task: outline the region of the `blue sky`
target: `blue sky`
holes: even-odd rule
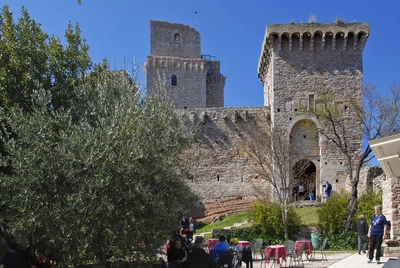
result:
[[[338,15],[346,22],[356,21],[370,23],[370,35],[364,50],[364,82],[375,82],[380,90],[385,91],[393,81],[399,79],[400,45],[399,41],[400,11],[400,0],[283,0],[279,1],[261,0],[249,0],[245,1],[227,0],[83,0],[80,6],[76,0],[0,0],[1,6],[8,4],[14,15],[14,19],[19,18],[21,6],[25,6],[31,16],[42,25],[42,31],[62,38],[69,21],[79,24],[90,48],[89,53],[94,63],[99,63],[104,57],[109,60],[113,68],[120,69],[125,58],[126,65],[130,65],[132,55],[140,63],[144,63],[150,51],[150,34],[149,30],[150,20],[162,20],[190,25],[201,33],[201,53],[216,56],[221,62],[221,71],[227,78],[225,89],[225,107],[242,106],[263,106],[263,88],[257,77],[257,65],[265,30],[267,24],[276,24],[308,22],[310,15],[316,16],[318,23],[332,23]],[[142,74],[141,81],[145,82]],[[197,12],[196,18],[193,12]]]

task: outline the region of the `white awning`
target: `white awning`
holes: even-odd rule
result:
[[[390,136],[370,141],[369,140],[369,144],[376,157],[386,174],[387,178],[393,178],[395,177],[400,178],[400,134]]]

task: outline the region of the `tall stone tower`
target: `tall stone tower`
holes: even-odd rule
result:
[[[270,108],[272,124],[286,128],[291,137],[289,141],[293,158],[292,167],[302,161],[309,161],[309,174],[312,178],[306,182],[299,182],[299,191],[304,187],[318,196],[323,193],[323,186],[328,180],[332,183],[334,188],[341,188],[343,182],[337,179],[341,173],[345,173],[347,169],[347,163],[345,158],[334,144],[329,143],[318,132],[318,119],[307,116],[308,112],[323,103],[318,103],[318,99],[327,92],[334,97],[336,106],[354,119],[348,128],[352,130],[349,138],[354,148],[361,148],[362,136],[361,122],[356,119],[355,111],[345,111],[349,100],[344,96],[351,96],[351,100],[362,104],[362,80],[363,76],[362,61],[362,52],[369,34],[369,23],[339,23],[331,24],[303,23],[301,24],[276,24],[267,26],[258,66],[258,76],[264,88],[264,105]]]
[[[198,31],[186,25],[161,21],[150,21],[151,47],[151,55],[147,57],[145,65],[145,70],[147,89],[149,93],[156,88],[158,83],[165,83],[171,98],[178,109],[220,107],[224,107],[224,92],[225,78],[220,72],[220,62],[215,59],[215,57],[207,55],[201,55],[200,48],[200,35]]]

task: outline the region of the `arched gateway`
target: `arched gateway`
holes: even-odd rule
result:
[[[319,177],[319,173],[315,163],[317,163],[320,158],[319,141],[319,136],[317,126],[314,121],[307,119],[302,119],[294,123],[290,131],[290,152],[292,165],[291,174],[291,200],[305,200],[309,198],[309,194],[312,193],[315,198],[318,194],[317,187],[320,185],[317,182],[317,177]]]
[[[292,194],[291,196],[293,200],[305,200],[309,199],[309,195],[312,194],[314,198],[317,192],[316,190],[317,184],[316,177],[317,179],[316,172],[316,167],[312,161],[306,159],[302,159],[294,164],[292,171],[293,176],[292,185]]]

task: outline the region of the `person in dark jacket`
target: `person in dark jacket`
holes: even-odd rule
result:
[[[186,267],[188,267],[192,264],[202,264],[208,267],[209,268],[217,268],[217,264],[216,264],[212,255],[205,252],[203,248],[205,240],[202,236],[197,236],[194,242],[194,247],[192,251],[193,252],[189,252],[186,263]]]
[[[366,253],[367,241],[368,227],[369,229],[367,221],[365,219],[364,215],[360,215],[359,219],[357,222],[358,240],[358,254],[361,254],[361,247],[363,253]]]
[[[174,240],[170,242],[170,247],[168,250],[168,257],[167,255],[168,263],[168,267],[171,268],[180,268],[185,267],[186,256],[186,252],[183,247],[179,238],[175,238]]]
[[[0,262],[3,266],[5,268],[30,268],[29,256],[27,252],[18,248],[18,244],[17,244],[13,242],[9,245],[10,251],[2,258]]]

